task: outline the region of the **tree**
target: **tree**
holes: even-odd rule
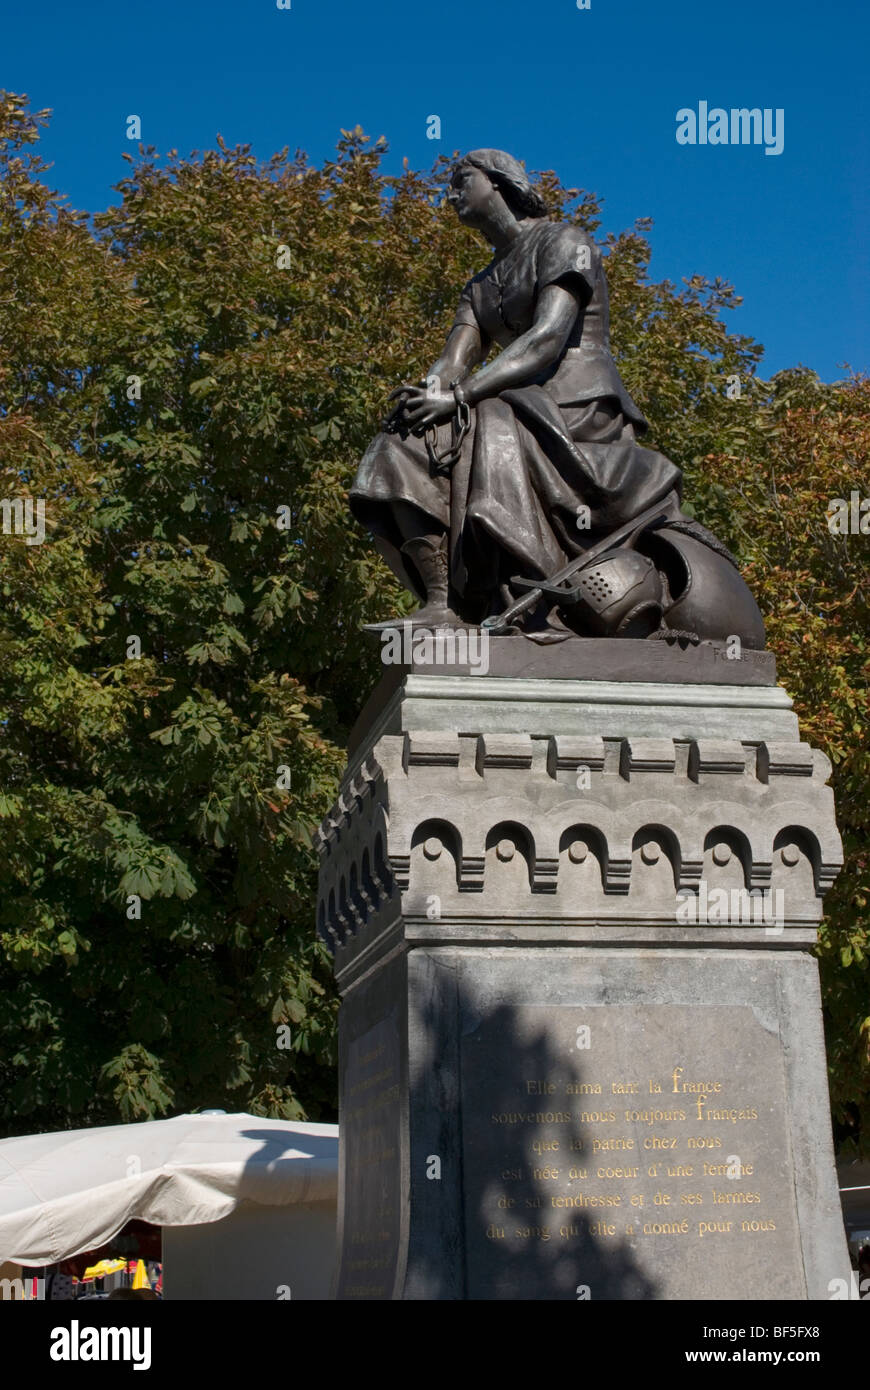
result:
[[[204,1105],[291,1117],[334,1117],[336,1001],[326,952],[313,935],[316,862],[310,835],[336,793],[345,735],[379,673],[377,648],[361,632],[362,623],[412,608],[346,510],[346,490],[394,383],[417,377],[436,356],[463,284],[485,252],[441,200],[449,162],[390,178],[380,168],[386,142],[344,131],[334,159],[316,169],[300,151],[258,162],[247,147],[218,148],[185,158],[140,149],[114,207],[88,221],[45,186],[37,145],[47,113],[29,114],[24,97],[0,93],[0,452],[3,496],[46,500],[46,542],[0,533],[0,983],[7,1002],[0,1021],[0,1104],[8,1133],[148,1117]],[[691,277],[681,290],[648,282],[648,222],[608,241],[615,346],[628,384],[656,424],[656,443],[683,466],[698,516],[724,533],[751,567],[787,677],[804,701],[813,737],[834,751],[861,675],[846,596],[855,568],[832,580],[842,622],[831,642],[846,655],[831,724],[820,720],[819,690],[780,605],[795,566],[822,566],[821,552],[796,546],[779,476],[774,500],[766,480],[777,450],[810,447],[802,414],[785,410],[786,385],[757,380],[758,344],[727,332],[720,313],[738,302],[731,286]],[[825,967],[838,1100],[866,1098],[867,1064],[858,1014],[864,939],[842,905],[826,927]],[[552,214],[598,229],[598,200],[541,176]],[[866,392],[815,386],[812,395],[866,443]],[[867,770],[845,742],[837,767],[842,811],[858,831],[858,780]],[[765,571],[765,545],[780,556],[776,582]],[[804,477],[794,452],[794,487]]]
[[[867,851],[869,766],[867,731],[868,630],[868,553],[870,517],[854,510],[870,463],[870,380],[858,376],[834,386],[822,386],[812,372],[797,370],[776,377],[765,403],[754,411],[745,445],[706,460],[720,495],[729,497],[730,535],[745,559],[744,573],[765,611],[769,645],[777,655],[779,678],[794,698],[803,738],[824,750],[832,762],[837,819],[844,846],[845,868],[826,898],[820,956],[832,1100],[843,1137],[859,1138],[862,1117],[866,1143],[870,1029],[868,982],[870,876]],[[863,531],[838,529],[836,499],[847,505]]]

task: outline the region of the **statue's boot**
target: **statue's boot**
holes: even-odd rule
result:
[[[426,603],[409,617],[414,628],[463,627],[469,626],[450,606],[448,593],[449,579],[448,538],[446,533],[439,536],[421,536],[408,540],[401,548],[402,555],[408,558],[419,576],[426,593]]]
[[[400,549],[408,567],[418,578],[420,587],[426,592],[426,603],[409,617],[389,619],[383,622],[364,625],[367,631],[378,633],[410,623],[414,629],[465,628],[470,626],[450,607],[449,594],[448,536],[444,533],[439,535],[422,535],[408,540]]]

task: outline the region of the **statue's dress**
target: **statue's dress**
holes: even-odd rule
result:
[[[466,618],[474,620],[501,609],[510,596],[504,586],[511,575],[545,579],[615,528],[657,503],[680,524],[681,470],[666,457],[636,443],[648,425],[621,380],[610,351],[608,291],[600,253],[580,227],[543,218],[526,223],[518,238],[463,288],[455,324],[477,324],[486,351],[493,342],[506,347],[532,326],[539,294],[548,284],[566,285],[580,297],[581,311],[560,359],[530,383],[481,401],[471,410],[472,426],[453,471],[443,474],[432,468],[423,439],[406,432],[378,434],[363,456],[348,499],[355,516],[379,538],[381,551],[407,588],[425,597],[422,585],[400,550],[403,539],[392,513],[396,501],[411,503],[450,532],[451,582]],[[450,425],[438,427],[438,452],[450,443]]]

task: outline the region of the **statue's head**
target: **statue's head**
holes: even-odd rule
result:
[[[494,149],[477,149],[468,153],[454,166],[447,198],[462,221],[476,227],[491,215],[494,199],[502,198],[517,219],[545,217],[548,210],[541,195],[531,184],[521,163],[506,152]]]

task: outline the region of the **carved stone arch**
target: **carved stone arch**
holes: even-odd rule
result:
[[[372,877],[370,852],[367,845],[363,851],[360,872],[360,894],[369,914],[373,913],[377,910],[380,895]]]
[[[781,888],[785,898],[785,912],[788,917],[800,915],[799,906],[823,895],[825,889],[819,887],[822,865],[821,847],[815,834],[804,825],[789,824],[782,827],[774,834],[772,860],[772,885],[774,889]]]
[[[351,863],[349,874],[348,903],[350,912],[357,926],[361,928],[365,924],[368,914],[365,902],[359,890],[359,872],[356,860]]]
[[[734,825],[720,824],[713,827],[707,832],[704,842],[704,862],[703,877],[710,888],[723,888],[742,887],[748,890],[752,885],[752,848],[747,835]]]
[[[346,873],[342,872],[339,883],[337,918],[343,941],[353,934],[353,925],[348,903]]]
[[[412,833],[410,852],[410,887],[441,886],[445,889],[459,888],[462,857],[462,841],[457,827],[446,819],[433,817],[419,823]]]
[[[660,822],[647,822],[636,830],[632,839],[632,892],[639,891],[650,892],[657,899],[664,893],[676,893],[680,887],[682,858],[680,845],[674,830]]]
[[[585,892],[604,892],[608,859],[608,848],[605,836],[601,828],[594,824],[579,821],[561,831],[559,847],[559,869],[560,889],[570,890],[580,884]]]
[[[843,859],[843,846],[832,815],[815,814],[807,816],[807,807],[794,800],[781,802],[774,810],[776,820],[770,829],[775,833],[791,827],[801,829],[813,836],[819,848],[819,861],[816,876],[816,892],[820,897],[828,890],[842,867]],[[831,804],[833,800],[831,792],[825,791]]]
[[[339,930],[339,926],[336,905],[336,897],[335,888],[331,887],[329,894],[327,916],[327,930],[334,940],[341,942],[343,938]]]
[[[661,844],[674,868],[675,883],[678,891],[694,891],[700,880],[703,867],[703,824],[699,823],[698,815],[692,811],[659,798],[649,798],[634,803],[631,808],[631,823],[635,827],[631,842],[633,864],[637,858],[638,834],[659,832]],[[641,860],[643,868],[650,867]]]
[[[555,806],[549,814],[549,822],[558,835],[559,854],[561,859],[562,838],[566,830],[577,824],[591,825],[598,829],[603,843],[603,858],[602,863],[604,892],[610,894],[624,894],[629,891],[631,868],[631,841],[625,834],[623,813],[585,796],[580,806],[576,797]]]
[[[524,835],[533,859],[547,853],[552,847],[552,854],[556,854],[557,836],[553,835],[547,815],[531,802],[523,806],[523,820],[517,818],[517,802],[514,797],[492,796],[472,811],[460,808],[455,819],[462,831],[463,841],[463,851],[466,856],[476,853],[485,854],[491,831],[500,825],[516,826]]]
[[[460,891],[481,891],[483,886],[484,851],[479,806],[467,812],[461,792],[457,791],[450,804],[451,817],[449,821],[442,815],[433,814],[433,807],[442,808],[445,803],[441,797],[436,801],[428,794],[408,798],[402,802],[401,813],[396,815],[390,829],[390,864],[399,887],[404,891],[409,885],[412,857],[419,843],[417,836],[419,827],[437,823],[450,827],[447,843],[451,853],[457,856]]]
[[[379,830],[375,837],[373,853],[372,876],[382,898],[386,899],[390,897],[394,890],[394,883],[393,874],[385,853],[386,835],[386,829]]]
[[[514,891],[522,891],[524,884],[530,892],[534,886],[535,845],[533,835],[527,827],[516,821],[502,820],[492,825],[487,833],[485,843],[485,891],[497,890],[504,894]]]

